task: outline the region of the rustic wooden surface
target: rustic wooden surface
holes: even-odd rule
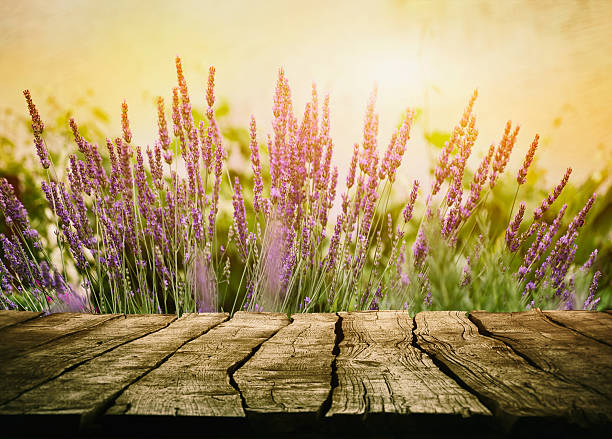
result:
[[[187,314],[160,329],[156,327],[155,331],[120,346],[102,355],[97,356],[73,369],[62,374],[55,379],[46,382],[0,407],[0,414],[52,414],[61,413],[63,417],[72,413],[83,424],[107,407],[122,390],[151,370],[157,367],[180,347],[189,341],[201,335],[227,318],[227,314],[215,314],[201,315]],[[171,322],[166,315],[162,323]]]
[[[586,391],[581,386],[563,381],[551,373],[534,366],[531,361],[519,355],[509,346],[502,341],[480,333],[478,328],[464,312],[446,311],[420,312],[415,318],[417,343],[467,386],[474,391],[491,410],[505,429],[510,430],[516,422],[529,424],[537,420],[559,423],[569,422],[583,426],[609,423],[612,419],[612,400]],[[582,365],[588,367],[588,358],[582,358]],[[595,368],[592,373],[598,373]]]
[[[72,333],[89,329],[99,324],[118,317],[118,315],[100,315],[65,313],[59,313],[38,319],[27,319],[25,323],[6,327],[1,330],[1,338],[6,341],[0,345],[0,357],[4,360],[21,355],[31,349],[68,335]]]
[[[603,396],[602,402],[605,403],[606,395],[612,395],[612,380],[608,379],[612,376],[612,347],[603,344],[581,334],[554,323],[538,310],[516,313],[497,313],[473,312],[470,316],[482,332],[501,340],[519,354],[529,359],[532,365],[555,376],[563,381],[575,383],[583,388],[583,393],[594,393],[593,397],[597,402],[597,395]],[[588,369],[583,366],[586,357],[590,365]]]
[[[39,349],[31,349],[20,356],[4,359],[0,365],[0,403],[5,404],[26,392],[35,388],[41,384],[57,377],[67,370],[87,361],[102,353],[154,331],[160,329],[176,319],[176,316],[158,315],[131,315],[108,319],[105,323],[86,330],[78,331],[55,340],[44,345]],[[1,331],[2,346],[10,347],[12,339],[3,337],[5,331]]]
[[[544,311],[545,316],[554,322],[579,333],[605,344],[612,346],[612,314],[603,313],[594,311],[573,311]]]
[[[42,312],[32,312],[28,311],[20,312],[16,312],[5,310],[0,310],[0,329],[9,326],[29,320],[33,319],[42,315]]]
[[[338,316],[334,314],[304,314],[292,316],[293,322],[282,329],[262,345],[255,355],[234,374],[234,378],[244,398],[246,412],[255,418],[259,415],[258,420],[275,425],[279,428],[313,423],[320,414],[331,390],[332,364],[334,360],[335,332]]]
[[[491,437],[505,434],[526,436],[583,437],[603,435],[612,425],[612,314],[581,311],[531,311],[518,313],[454,312],[422,312],[413,317],[402,311],[286,315],[271,313],[191,314],[180,317],[164,315],[94,315],[65,313],[46,316],[36,313],[0,311],[0,437],[13,435],[32,436],[61,435],[102,436],[116,434],[145,437],[170,436],[238,436],[303,435],[420,434],[460,437]]]
[[[473,416],[490,416],[489,410],[472,394],[462,388],[450,377],[438,369],[429,356],[413,345],[413,320],[407,312],[382,311],[341,313],[343,338],[339,345],[339,352],[336,362],[337,366],[338,386],[334,389],[331,407],[326,416],[333,417],[345,415],[370,417],[383,414],[456,416],[466,418]]]
[[[290,322],[286,315],[273,313],[250,313],[238,312],[232,319],[217,326],[205,334],[182,346],[170,359],[126,390],[109,410],[107,416],[153,416],[191,416],[237,418],[245,416],[240,393],[231,383],[230,374],[264,342]]]

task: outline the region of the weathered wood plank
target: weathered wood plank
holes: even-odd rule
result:
[[[339,354],[336,360],[338,384],[333,391],[331,407],[326,416],[331,417],[346,415],[369,417],[373,416],[400,419],[397,415],[439,415],[435,418],[443,424],[455,427],[452,421],[470,417],[490,417],[491,413],[476,397],[461,387],[435,365],[430,357],[412,345],[413,319],[405,311],[388,311],[384,312],[357,312],[341,313],[343,338],[339,346]],[[417,419],[425,423],[430,431],[441,424],[432,425],[430,417],[406,417],[402,419],[415,426]]]
[[[570,311],[544,311],[544,314],[550,319],[557,323],[608,345],[612,346],[612,315],[606,313],[595,311],[586,311],[572,310]]]
[[[0,404],[4,404],[20,395],[61,374],[67,370],[118,346],[160,329],[171,323],[177,317],[168,315],[128,315],[108,320],[103,324],[62,337],[46,344],[42,348],[29,351],[19,357],[0,362]],[[0,405],[0,413],[3,411]]]
[[[42,315],[42,312],[22,311],[4,310],[0,310],[0,329],[10,326],[33,319],[38,317]]]
[[[50,381],[41,385],[0,407],[0,415],[6,419],[7,415],[19,416],[28,415],[43,415],[64,417],[68,424],[73,419],[77,426],[87,424],[113,401],[114,397],[130,384],[157,366],[183,345],[227,319],[228,314],[218,314],[186,314],[163,329],[132,341],[92,359]]]
[[[551,374],[531,365],[501,341],[481,334],[475,324],[470,321],[464,312],[448,311],[420,312],[415,318],[416,324],[415,334],[418,344],[479,396],[497,417],[503,426],[508,429],[514,426],[518,431],[528,425],[553,423],[558,425],[567,422],[587,427],[612,422],[612,412],[609,406],[609,400],[599,395],[584,391],[584,387],[562,381]]]
[[[144,424],[154,417],[171,416],[177,419],[199,416],[208,418],[217,417],[236,420],[245,416],[240,395],[230,382],[230,374],[261,344],[289,322],[287,315],[275,313],[251,313],[237,312],[232,319],[217,326],[208,332],[183,346],[165,362],[138,381],[127,388],[107,411],[104,421],[108,426],[123,420],[119,418],[131,418],[130,423],[142,416]]]
[[[10,326],[0,329],[0,358],[4,361],[21,355],[30,350],[72,333],[89,329],[119,316],[118,314],[99,315],[80,313],[56,313],[24,322],[18,325]]]
[[[526,357],[538,367],[564,380],[576,383],[584,387],[585,392],[595,392],[608,397],[608,408],[612,413],[612,347],[596,341],[552,322],[538,309],[528,311],[511,313],[472,312],[471,317],[482,333],[494,336],[510,346],[517,352]]]
[[[283,431],[286,427],[299,428],[301,424],[315,421],[331,391],[332,363],[334,359],[335,331],[338,316],[334,314],[297,314],[292,316],[293,322],[264,343],[254,356],[234,374],[234,378],[245,399],[247,415],[258,422],[262,420]]]

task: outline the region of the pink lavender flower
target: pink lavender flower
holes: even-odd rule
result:
[[[461,140],[459,144],[459,154],[453,161],[450,168],[451,181],[447,197],[448,205],[451,206],[455,203],[460,204],[463,193],[463,180],[466,164],[478,134],[478,131],[475,127],[475,116],[470,116],[468,125],[465,136]]]
[[[596,307],[600,300],[600,298],[594,298],[598,287],[598,283],[602,272],[598,271],[594,274],[592,282],[589,288],[589,294],[587,298],[584,303],[583,308],[585,310],[590,310],[592,311],[596,309]]]
[[[463,269],[462,277],[461,286],[464,287],[468,286],[472,281],[472,274],[471,261],[469,255],[466,259],[466,263]]]
[[[26,99],[32,122],[32,128],[34,136],[34,141],[41,164],[44,169],[48,169],[51,164],[48,152],[42,138],[42,134],[44,129],[44,124],[41,119],[37,109],[31,98],[30,90],[24,90],[23,93]]]
[[[592,207],[596,198],[596,194],[594,192],[585,205],[581,210],[574,218],[568,227],[567,235],[569,235],[575,231],[581,228],[584,224],[585,218],[589,211]]]
[[[534,139],[525,158],[522,166],[518,172],[517,177],[517,181],[519,185],[525,184],[528,170],[534,158],[536,150],[538,146],[539,139],[539,135],[537,133]]]
[[[245,207],[242,192],[242,188],[238,178],[236,175],[235,179],[233,200],[234,214],[234,222],[237,232],[237,245],[242,257],[246,259],[248,250],[247,247],[248,232]]]
[[[423,302],[425,306],[431,306],[433,302],[432,292],[431,285],[429,278],[425,277],[424,276],[423,284],[423,288],[425,293],[424,302]]]
[[[453,232],[457,229],[460,223],[462,216],[461,212],[460,207],[454,206],[448,212],[442,223],[441,235],[449,240],[450,243],[454,243],[457,237]],[[459,198],[459,204],[461,201]]]
[[[548,195],[542,202],[540,206],[534,213],[534,219],[538,220],[542,218],[544,214],[559,196],[566,185],[572,172],[572,167],[566,169],[566,171],[561,181]]]
[[[480,164],[478,169],[473,178],[470,188],[470,193],[468,199],[462,209],[461,208],[463,218],[469,217],[479,200],[482,188],[488,178],[489,167],[496,147],[492,144],[489,149],[488,153],[484,157]]]
[[[379,176],[382,181],[386,178],[392,183],[395,181],[395,174],[401,163],[402,158],[406,150],[406,144],[410,136],[410,131],[414,117],[414,111],[407,109],[406,116],[399,130],[393,134],[380,166]]]
[[[582,271],[588,271],[592,266],[596,258],[598,253],[598,249],[595,249],[590,255],[586,262],[584,263],[580,269]]]
[[[358,160],[359,152],[359,144],[355,143],[353,151],[353,153],[347,177],[347,189],[350,189],[353,185],[355,180],[356,168]]]
[[[560,226],[562,219],[567,208],[567,204],[564,204],[555,218],[553,222],[549,228],[546,234],[539,244],[538,249],[538,254],[540,255],[544,253],[552,241],[552,239],[557,232]]]
[[[253,191],[254,195],[253,206],[256,213],[258,213],[260,209],[261,198],[263,190],[263,183],[261,171],[261,166],[259,154],[259,148],[256,137],[256,122],[254,117],[252,115],[250,126],[250,140],[251,162],[254,178],[254,187]]]
[[[179,56],[176,56],[175,61],[177,76],[177,80],[183,103],[189,104],[190,102],[186,81],[184,77],[181,60]]]
[[[223,164],[223,160],[224,150],[222,145],[218,143],[215,153],[215,179],[213,184],[212,203],[209,214],[209,239],[212,241],[214,234],[216,216],[218,208],[218,204],[221,180]]]
[[[158,97],[157,100],[158,122],[158,127],[159,141],[164,152],[168,151],[171,141],[169,137],[164,107],[164,101],[162,97]]]
[[[449,176],[451,169],[451,165],[449,162],[450,155],[459,144],[463,136],[465,129],[468,125],[472,116],[473,106],[478,95],[477,90],[475,90],[464,112],[460,123],[454,128],[448,141],[446,141],[444,146],[441,151],[438,159],[438,163],[434,171],[434,180],[432,184],[432,189],[430,194],[430,198],[436,195],[439,191],[445,179]]]
[[[132,135],[129,124],[128,113],[128,105],[124,100],[121,107],[121,121],[123,134],[123,138],[126,143],[131,143]]]
[[[374,88],[367,107],[363,132],[363,145],[361,158],[359,164],[361,171],[367,175],[372,176],[376,173],[378,159],[378,155],[376,150],[377,146],[378,123],[378,115],[374,112],[377,92]]]
[[[179,90],[176,86],[173,90],[173,99],[172,110],[173,128],[174,136],[179,138],[180,143],[181,147],[181,154],[185,160],[186,156],[186,150],[185,135],[182,124],[180,108]]]
[[[20,232],[24,232],[30,229],[30,225],[26,209],[16,195],[13,186],[4,178],[0,178],[0,215],[4,215],[5,223],[11,231],[14,228]]]
[[[529,281],[525,286],[525,288],[522,294],[523,297],[527,295],[529,295],[534,292],[537,288],[536,284],[532,281]],[[533,305],[533,300],[532,302],[532,307]]]
[[[423,229],[420,229],[418,233],[417,239],[413,246],[414,266],[417,268],[423,267],[422,266],[429,251],[429,250]]]
[[[409,222],[412,217],[414,205],[417,197],[420,184],[418,180],[414,180],[412,190],[410,196],[409,201],[404,208],[402,212],[405,223]]]
[[[505,237],[506,241],[507,248],[512,252],[516,252],[518,250],[519,242],[516,238],[517,238],[517,234],[525,212],[526,207],[526,203],[521,203],[518,211],[513,220],[509,225],[506,231]]]
[[[502,174],[509,160],[510,155],[515,144],[520,127],[516,126],[511,135],[510,133],[512,126],[511,121],[508,120],[504,133],[500,142],[497,147],[492,166],[492,170],[489,181],[490,187],[493,188],[497,180],[498,176]]]
[[[209,69],[209,73],[208,80],[206,97],[207,103],[209,108],[212,108],[215,102],[214,87],[215,72],[215,68],[211,66]],[[209,120],[213,118],[209,116]]]
[[[330,270],[335,269],[335,265],[338,248],[340,240],[340,235],[342,228],[344,219],[344,215],[340,214],[337,218],[336,223],[334,229],[334,233],[331,239],[326,260],[326,266],[328,271]]]

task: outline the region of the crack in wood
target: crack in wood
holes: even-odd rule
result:
[[[28,322],[35,319],[40,318],[45,313],[41,312],[20,311],[4,310],[0,310],[0,329],[8,328],[22,323]]]
[[[540,371],[566,383],[578,385],[589,391],[593,391],[604,397],[609,398],[606,394],[592,387],[580,382],[568,378],[559,374],[555,374],[550,371],[543,368],[526,354],[514,348],[511,343],[509,343],[505,337],[498,335],[492,333],[486,329],[481,321],[468,313],[468,318],[478,329],[479,334],[501,342],[511,350],[515,354],[523,359],[531,366]],[[530,387],[529,383],[524,383],[525,387]],[[551,319],[550,324],[556,324]],[[536,397],[537,393],[535,393]]]
[[[100,320],[92,323],[88,326],[84,326],[79,329],[69,329],[64,333],[56,336],[52,336],[40,343],[23,346],[15,348],[11,346],[11,352],[0,352],[0,354],[4,360],[10,359],[25,355],[35,350],[55,342],[61,342],[64,338],[74,336],[94,329],[109,322],[125,317],[125,314],[94,315],[96,318],[100,318]],[[36,322],[31,319],[29,321],[23,322],[24,326],[17,326],[13,325],[1,329],[10,331],[14,329],[18,330],[23,329],[28,325]],[[61,315],[77,315],[77,313],[59,313],[46,316],[42,316],[39,318],[47,323],[52,320],[45,321],[44,319],[51,319],[53,317]],[[5,337],[7,336],[0,330],[0,336]],[[91,316],[91,314],[86,315]]]
[[[527,354],[517,349],[511,344],[505,336],[494,334],[485,328],[484,324],[481,320],[469,313],[468,318],[477,328],[480,335],[496,340],[503,343],[515,354],[523,359],[530,365],[536,369],[557,379],[568,384],[577,385],[588,391],[594,392],[607,399],[612,400],[612,397],[599,389],[579,380],[572,379],[561,373],[556,373],[543,367],[535,361]],[[564,325],[558,324],[551,318],[540,312],[539,314],[545,321],[554,326],[564,329],[571,330]],[[585,336],[578,331],[572,330],[572,332],[580,336]],[[552,367],[555,365],[551,363],[546,363]],[[555,340],[553,338],[546,336],[548,339]],[[592,340],[599,343],[599,340]],[[527,382],[525,387],[529,387]],[[590,339],[590,337],[585,337]]]
[[[487,337],[502,343],[516,355],[520,357],[524,360],[531,366],[545,373],[550,373],[543,369],[529,357],[523,353],[517,350],[508,342],[501,336],[496,336],[486,329],[481,321],[475,318],[468,312],[468,318],[477,328],[480,335],[484,337]]]
[[[155,333],[166,328],[173,322],[177,320],[175,316],[175,318],[162,327],[129,340],[120,343],[110,348],[93,355],[93,356],[77,362],[65,368],[59,373],[45,379],[33,386],[21,391],[15,396],[0,403],[0,407],[5,406],[28,392],[35,390],[48,383],[74,370],[80,366],[120,347],[151,334]],[[112,318],[101,323],[103,324],[109,322],[116,318]],[[87,329],[90,330],[99,326],[99,324]],[[82,331],[77,331],[68,335],[73,335]],[[127,316],[121,315],[125,318]],[[53,340],[57,341],[58,339]]]
[[[239,386],[235,380],[234,375],[244,364],[254,356],[264,343],[271,339],[271,338],[283,328],[279,328],[270,334],[268,338],[264,340],[259,344],[253,347],[250,353],[241,360],[236,362],[228,368],[227,373],[229,380],[230,385],[237,391],[240,397],[242,403],[242,407],[248,418],[247,408],[248,406],[242,391],[240,390]],[[293,323],[293,319],[289,317],[290,323]]]
[[[544,318],[555,324],[582,336],[586,337],[596,342],[604,344],[608,346],[612,347],[612,343],[608,343],[607,341],[596,338],[584,332],[578,330],[572,327],[567,325],[560,321],[554,318],[553,316],[546,312],[541,313],[544,317]]]
[[[412,341],[411,345],[420,351],[424,355],[431,359],[435,366],[445,375],[457,383],[457,385],[475,397],[488,409],[495,415],[498,411],[499,405],[496,401],[481,394],[472,388],[450,369],[445,363],[441,361],[434,355],[427,352],[418,342],[416,315],[413,319],[412,336]]]
[[[224,320],[219,322],[215,325],[207,328],[192,337],[187,339],[178,346],[171,352],[162,358],[152,367],[126,384],[120,389],[106,399],[100,402],[90,410],[82,414],[79,429],[84,431],[91,427],[115,402],[125,391],[129,387],[139,381],[166,362],[182,347],[186,344],[205,334],[222,323],[228,320],[226,317]],[[145,337],[170,327],[173,324],[181,320],[176,318],[163,328],[142,336]],[[123,414],[127,413],[131,407],[131,403],[127,403]],[[175,417],[178,413],[178,407],[175,410]],[[130,340],[130,343],[137,340]]]
[[[327,413],[330,409],[332,404],[332,398],[334,390],[339,385],[337,361],[340,351],[340,344],[344,338],[344,335],[342,327],[342,318],[337,312],[336,314],[337,318],[334,331],[335,334],[334,347],[331,352],[334,356],[331,365],[330,391],[326,399],[322,404],[318,414],[318,418],[324,418]]]

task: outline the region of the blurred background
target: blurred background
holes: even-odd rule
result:
[[[601,195],[591,216],[590,234],[583,238],[578,263],[596,246],[600,249],[599,263],[605,274],[610,273],[612,198],[608,176],[612,154],[612,1],[414,1],[408,0],[352,1],[136,1],[21,0],[0,2],[0,174],[15,184],[35,220],[45,214],[23,90],[30,89],[46,126],[46,141],[58,161],[74,150],[66,120],[73,115],[88,138],[96,143],[120,134],[120,102],[127,100],[134,143],[151,144],[156,136],[156,95],[169,99],[176,81],[174,58],[180,54],[195,108],[203,109],[208,66],[215,65],[218,109],[230,147],[229,167],[248,174],[246,130],[251,113],[257,118],[260,142],[271,132],[272,98],[278,69],[283,66],[290,81],[296,113],[301,113],[315,81],[320,93],[331,95],[331,128],[340,173],[348,163],[353,143],[361,141],[363,116],[369,94],[377,86],[380,121],[379,143],[384,147],[407,107],[417,109],[418,118],[398,182],[400,196],[414,178],[427,179],[438,149],[460,116],[475,87],[480,92],[475,111],[480,134],[471,164],[473,168],[490,143],[498,141],[508,118],[522,127],[509,172],[514,176],[536,132],[542,137],[528,193],[535,203],[559,180],[568,166],[574,167],[573,184],[566,196],[573,211],[579,210],[594,189]]]
[[[519,147],[526,150],[536,131],[547,141],[539,154],[543,168],[557,178],[569,164],[581,178],[599,170],[602,154],[609,154],[612,137],[612,25],[612,1],[423,1],[401,0],[375,1],[205,1],[111,0],[106,2],[65,0],[20,0],[0,3],[0,79],[1,105],[24,115],[25,105],[21,91],[30,88],[44,118],[51,110],[44,101],[51,97],[65,107],[84,96],[108,117],[115,134],[119,132],[120,102],[128,100],[135,142],[150,143],[154,135],[155,109],[151,100],[158,95],[168,97],[175,81],[174,56],[180,54],[195,103],[202,102],[207,69],[211,64],[217,68],[217,94],[231,103],[231,123],[246,126],[252,113],[266,133],[270,131],[272,97],[277,69],[283,66],[289,78],[297,110],[301,112],[314,80],[322,93],[331,93],[332,131],[338,155],[349,156],[354,142],[359,141],[366,101],[376,82],[378,86],[378,107],[381,123],[381,142],[386,142],[406,106],[423,109],[423,130],[451,130],[475,87],[480,94],[476,109],[482,149],[500,137],[506,119],[522,125]],[[421,138],[414,136],[409,173],[419,173],[427,156]]]

